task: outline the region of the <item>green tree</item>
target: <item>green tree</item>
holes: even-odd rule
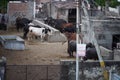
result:
[[[7,8],[7,4],[9,0],[0,0],[0,11],[5,12],[6,12]]]
[[[107,4],[111,7],[115,7],[120,5],[120,2],[116,1],[118,0],[95,0],[95,2],[101,6],[105,6],[105,2],[108,1],[109,4]]]
[[[96,3],[101,6],[105,6],[105,0],[95,0]]]
[[[117,0],[110,0],[110,4],[108,4],[112,7],[115,7],[120,5],[120,1],[119,3]]]

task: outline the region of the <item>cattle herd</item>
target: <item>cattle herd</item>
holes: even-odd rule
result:
[[[40,38],[42,42],[43,40],[46,35],[50,35],[51,30],[49,28],[38,26],[40,25],[35,25],[35,24],[31,22],[33,21],[26,18],[22,18],[18,17],[17,19],[16,17],[16,28],[18,32],[20,28],[21,30],[22,28],[24,35],[23,33],[23,38],[26,39],[26,37],[29,41],[30,40],[34,38],[35,39],[36,38]]]
[[[68,43],[68,47],[67,51],[70,57],[74,57],[73,53],[76,52],[76,26],[72,23],[67,23],[65,20],[61,19],[54,19],[51,17],[50,17],[46,19],[45,22],[47,24],[54,27],[54,28],[58,29],[61,33],[65,34],[66,38],[67,36]],[[86,54],[84,58],[83,56],[83,60],[91,59],[98,60],[98,56],[94,45],[91,43],[87,43],[86,48]],[[79,37],[81,40],[82,42],[82,37],[80,34]]]
[[[74,52],[76,52],[76,27],[73,23],[69,23],[66,21],[62,19],[54,19],[51,17],[49,17],[45,19],[44,22],[44,23],[49,25],[54,28],[58,30],[62,33],[67,37],[68,46],[67,51],[70,57],[74,57]],[[41,41],[44,41],[45,36],[47,35],[51,35],[52,33],[52,32],[49,28],[43,27],[39,25],[37,25],[32,22],[34,20],[30,20],[26,18],[17,17],[16,20],[16,24],[15,22],[16,28],[16,30],[19,32],[21,28],[23,31],[23,38],[26,39],[30,40],[37,39],[41,39]],[[92,43],[88,43],[86,47],[86,55],[83,59],[83,60],[92,59],[97,60],[98,58],[95,47],[94,46]],[[82,40],[82,36],[80,39]],[[1,24],[0,26],[1,28]]]

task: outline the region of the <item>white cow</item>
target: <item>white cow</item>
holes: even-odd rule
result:
[[[50,35],[49,31],[50,32],[52,31],[49,29],[43,28],[39,28],[30,26],[29,28],[28,39],[29,40],[35,39],[36,37],[41,39],[41,41],[43,41],[46,35]]]

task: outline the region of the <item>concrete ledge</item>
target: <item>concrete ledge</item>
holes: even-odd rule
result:
[[[33,23],[36,25],[40,25],[41,27],[45,27],[51,29],[53,31],[58,32],[60,31],[46,24],[42,21],[37,20],[33,20]]]
[[[63,42],[67,41],[67,38],[65,37],[66,36],[60,33],[56,33],[52,35],[49,35],[48,38],[48,42]]]

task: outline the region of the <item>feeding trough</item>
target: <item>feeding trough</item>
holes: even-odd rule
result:
[[[4,35],[0,36],[0,41],[3,47],[6,49],[19,50],[24,50],[25,48],[25,43],[23,39],[18,36],[14,35]]]

